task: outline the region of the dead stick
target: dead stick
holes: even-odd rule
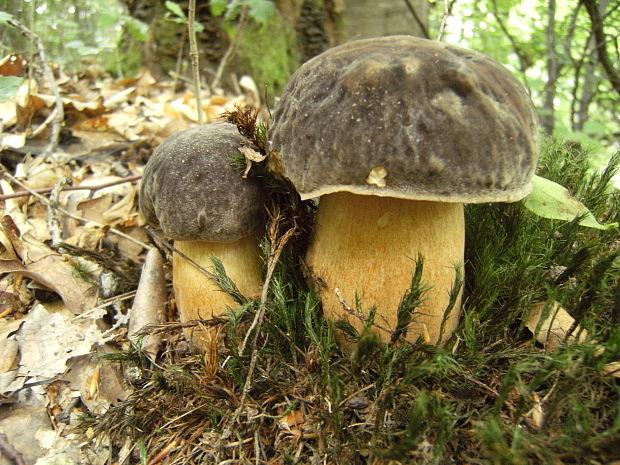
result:
[[[27,465],[21,454],[10,444],[8,439],[5,434],[0,433],[0,453],[8,459],[17,465]]]
[[[65,215],[82,223],[90,223],[138,245],[145,249],[149,249],[150,246],[114,228],[87,219],[73,214],[61,207],[57,207],[58,211]],[[13,182],[17,184],[32,195],[36,197],[47,206],[50,207],[48,199],[35,192],[30,189],[23,183],[9,173],[3,165],[0,165],[0,169],[3,175]]]
[[[125,183],[139,181],[142,177],[140,174],[135,176],[127,177],[119,180],[92,186],[67,186],[62,188],[61,191],[71,191],[88,190],[93,191]],[[53,188],[40,188],[38,189],[32,189],[28,191],[18,191],[11,194],[0,194],[0,200],[5,200],[22,197],[31,196],[33,192],[39,194],[47,194],[52,192]]]

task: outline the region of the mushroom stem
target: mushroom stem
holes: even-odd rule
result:
[[[420,255],[424,258],[423,284],[431,287],[423,294],[424,303],[415,311],[406,339],[414,342],[420,334],[430,343],[442,342],[448,339],[457,325],[460,312],[460,296],[446,321],[442,341],[438,341],[444,312],[448,305],[452,287],[456,278],[456,266],[463,264],[464,244],[464,217],[462,204],[420,201],[363,195],[342,192],[321,196],[312,242],[307,254],[307,263],[320,283],[320,294],[326,317],[331,320],[345,319],[360,331],[363,322],[345,310],[336,290],[349,306],[355,307],[356,294],[361,298],[362,308],[367,311],[373,306],[377,307],[376,323],[391,330],[396,327],[398,305],[410,286],[416,258]],[[391,335],[383,330],[378,330],[382,339],[388,342]]]
[[[250,297],[260,293],[262,284],[260,251],[257,237],[247,236],[237,241],[231,242],[193,241],[175,241],[175,248],[209,271],[215,272],[210,256],[216,256],[222,263],[229,278],[233,281],[244,296]],[[173,256],[173,285],[181,322],[199,319],[207,319],[225,315],[227,308],[234,308],[239,305],[205,274],[175,252]],[[218,339],[219,330],[217,326],[204,331],[193,328],[186,330],[186,335],[194,346],[202,350],[209,350]]]

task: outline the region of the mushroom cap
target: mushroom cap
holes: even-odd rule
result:
[[[392,36],[355,41],[328,50],[305,63],[292,76],[274,112],[274,120],[269,133],[275,164],[291,181],[304,199],[341,191],[359,194],[445,202],[478,202],[515,201],[529,193],[537,159],[537,117],[525,89],[507,69],[485,55],[445,43],[407,36]]]
[[[139,202],[140,210],[149,224],[175,240],[204,240],[220,242],[235,241],[254,232],[264,224],[264,206],[265,194],[257,180],[242,178],[242,172],[231,164],[233,157],[238,154],[241,146],[249,143],[238,131],[235,125],[223,121],[184,130],[172,136],[159,145],[150,158],[144,170]]]

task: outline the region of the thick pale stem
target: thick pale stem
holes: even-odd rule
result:
[[[249,236],[238,241],[229,243],[202,241],[175,241],[175,247],[208,271],[214,272],[211,256],[215,256],[221,260],[228,275],[244,296],[249,297],[260,294],[262,284],[260,251],[257,238]],[[178,254],[173,255],[173,285],[181,322],[197,319],[208,319],[226,314],[227,307],[235,308],[239,305],[207,276]],[[217,343],[218,327],[204,331],[193,328],[186,331],[186,335],[199,350],[211,350],[213,343]]]
[[[438,343],[441,325],[456,275],[456,267],[462,265],[464,249],[464,220],[462,204],[415,201],[392,198],[338,193],[321,196],[313,239],[307,255],[307,263],[318,280],[324,312],[330,320],[344,319],[360,330],[363,322],[345,309],[337,294],[337,290],[348,306],[355,308],[356,294],[362,299],[362,306],[366,311],[376,304],[377,312],[376,324],[392,330],[396,327],[398,304],[410,286],[416,259],[421,254],[424,260],[423,283],[431,287],[424,295],[424,303],[415,312],[406,338],[414,342],[422,334],[430,343]],[[449,337],[457,325],[460,312],[460,297],[447,319],[442,337],[443,342]],[[379,330],[382,340],[391,339],[388,332]]]

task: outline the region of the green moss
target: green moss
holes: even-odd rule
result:
[[[277,20],[263,28],[253,25],[242,31],[239,40],[239,50],[242,56],[249,75],[254,78],[262,96],[266,93],[269,101],[273,101],[274,97],[280,94],[286,85],[290,76],[298,67],[296,52],[295,34],[282,20]]]
[[[335,341],[333,324],[324,320],[316,294],[307,288],[301,259],[304,250],[290,247],[276,266],[256,347],[249,347],[238,355],[239,345],[258,308],[250,304],[232,318],[216,377],[197,383],[190,378],[177,386],[184,388],[181,397],[172,396],[170,389],[153,389],[147,394],[161,412],[174,408],[181,421],[165,423],[174,432],[186,423],[208,425],[210,434],[217,434],[238,406],[238,400],[246,382],[250,357],[257,353],[258,360],[245,405],[230,442],[235,443],[211,461],[212,444],[197,443],[183,452],[199,463],[215,463],[244,454],[251,463],[259,449],[263,461],[306,464],[321,462],[361,464],[433,464],[456,463],[537,465],[543,463],[584,464],[611,463],[620,459],[620,384],[606,372],[609,364],[620,359],[619,258],[620,230],[592,230],[573,223],[538,218],[519,203],[475,205],[466,208],[467,223],[464,312],[460,325],[445,348],[421,343],[383,343],[367,331],[351,335],[357,345],[352,353],[343,352]],[[609,189],[611,174],[620,164],[620,157],[614,157],[608,170],[602,174],[589,171],[587,153],[558,141],[547,141],[541,159],[538,173],[568,187],[602,222],[620,221],[620,193]],[[557,300],[589,334],[580,344],[563,344],[553,351],[535,342],[525,323],[534,301]],[[99,423],[111,428],[118,422],[129,436],[145,439],[152,457],[170,441],[153,433],[166,421],[135,402],[113,412],[118,416]],[[411,290],[403,299],[402,318],[403,325],[425,285],[413,275]],[[291,426],[298,436],[292,437],[279,422],[287,412],[303,411],[304,424]],[[218,413],[215,417],[186,407],[203,403]],[[201,357],[184,371],[201,373]],[[161,370],[170,384],[176,379],[169,368]],[[262,241],[264,258],[272,254],[268,242]],[[183,427],[184,438],[193,432]]]

